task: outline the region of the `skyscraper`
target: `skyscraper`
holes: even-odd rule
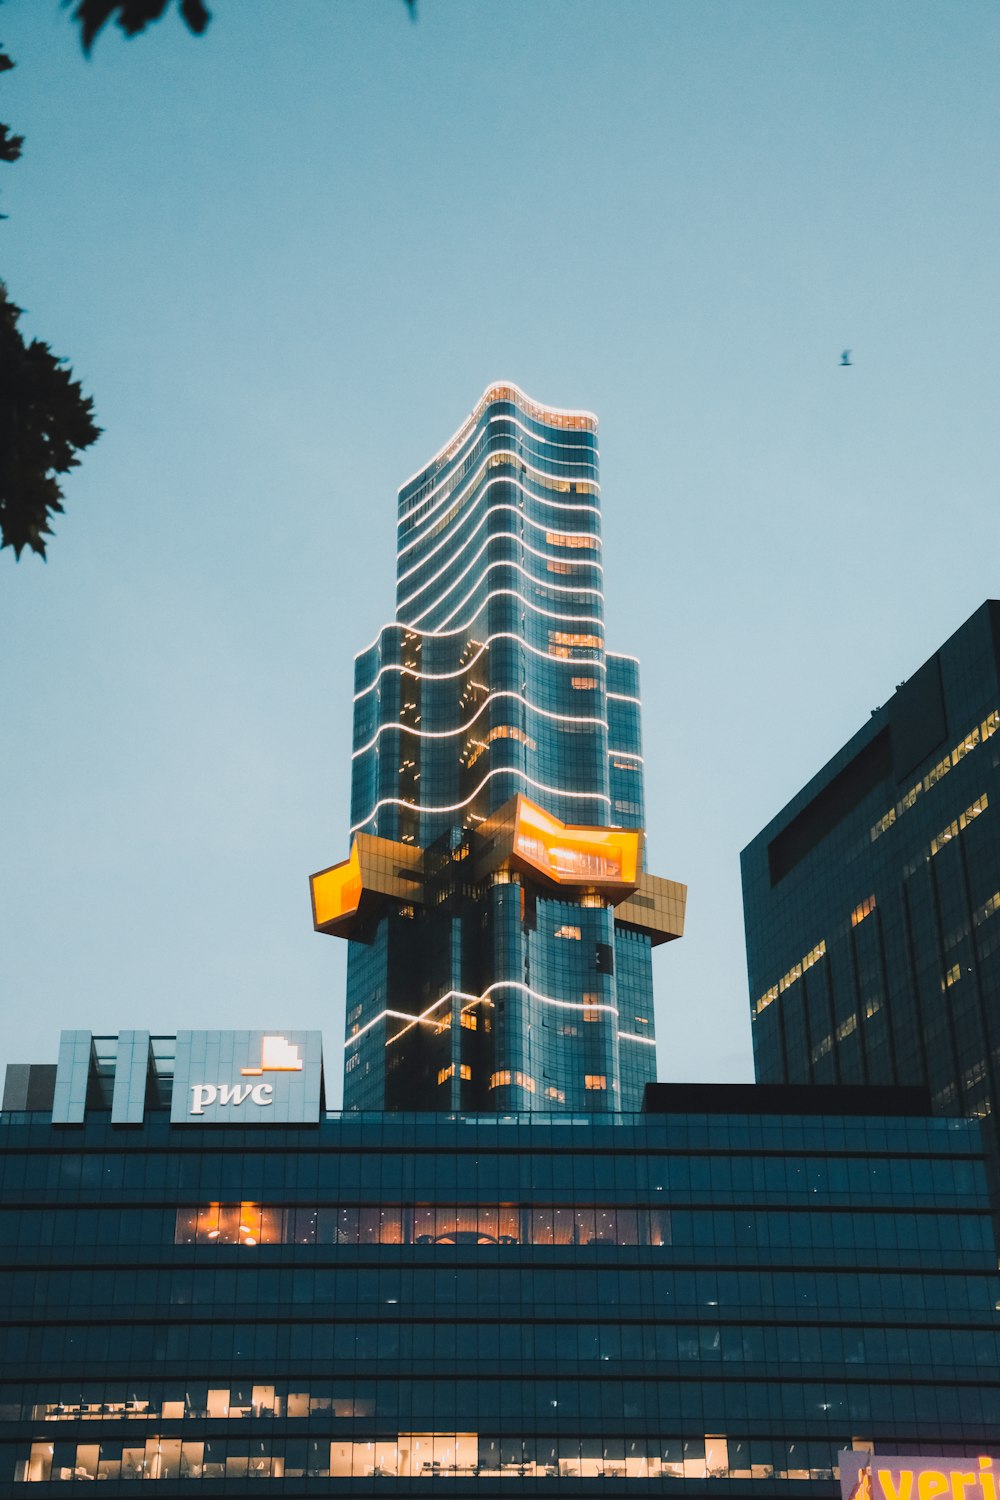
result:
[[[988,601],[885,703],[743,851],[742,862],[756,1073],[759,1081],[927,1084],[936,1111],[981,1116],[992,1151],[994,1197],[1000,1207],[1000,838],[995,819],[1000,796],[1000,602]]]
[[[399,490],[396,618],[356,660],[350,857],[312,879],[315,927],[349,938],[345,1102],[348,1108],[638,1110],[644,1085],[656,1075],[650,947],[682,933],[685,887],[645,872],[643,786],[637,661],[605,650],[596,420],[591,414],[543,408],[512,385],[491,385],[450,441]]]

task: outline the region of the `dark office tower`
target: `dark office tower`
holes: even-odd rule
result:
[[[349,938],[345,1106],[358,1109],[635,1110],[655,1069],[650,948],[682,932],[685,887],[645,874],[638,671],[635,659],[605,651],[596,418],[542,407],[511,385],[493,385],[451,441],[399,491],[396,618],[357,659],[350,858],[312,879],[315,926]]]
[[[997,1150],[1000,1101],[1000,832],[997,825],[1000,704],[1000,604],[989,600],[907,681],[743,852],[743,877],[756,1070],[758,1081],[921,1083],[928,1085],[935,1110],[991,1118],[986,1136]]]
[[[926,1116],[919,1091],[652,1085],[643,1114],[394,1115],[323,1111],[321,1038],[308,1032],[89,1035],[64,1034],[57,1066],[8,1069],[0,1126],[0,1495],[67,1496],[70,1483],[100,1481],[104,1496],[444,1497],[670,1497],[692,1500],[835,1500],[841,1450],[928,1455],[922,1468],[965,1471],[971,1485],[897,1482],[894,1500],[995,1500],[1000,1456],[1000,1292],[976,1125]]]

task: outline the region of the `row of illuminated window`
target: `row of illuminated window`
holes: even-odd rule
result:
[[[254,1245],[277,1243],[343,1245],[357,1244],[630,1245],[665,1245],[671,1242],[669,1210],[656,1207],[490,1206],[405,1205],[280,1208],[245,1202],[181,1208],[176,1211],[174,1242],[178,1244],[206,1243]]]
[[[1000,710],[994,710],[980,724],[976,726],[917,783],[870,828],[870,837],[872,842],[876,841],[908,810],[914,805],[918,798],[941,780],[973,749],[993,736],[1000,727]]]
[[[503,1069],[490,1074],[489,1089],[514,1086],[533,1094],[538,1089],[535,1080],[528,1074],[518,1070]],[[592,1092],[602,1092],[608,1089],[607,1074],[584,1074],[584,1090]],[[544,1096],[557,1100],[565,1100],[565,1092],[553,1087],[547,1087]],[[588,1020],[600,1020],[600,1015],[595,1007],[584,1007],[584,1018]],[[562,1034],[577,1035],[576,1029],[566,1028]],[[612,1089],[617,1086],[612,1082]]]
[[[862,923],[874,910],[876,906],[876,896],[872,894],[859,904],[851,913],[851,926],[856,927]]]
[[[571,479],[544,474],[520,460],[512,453],[493,453],[488,460],[488,468],[514,467],[523,474],[528,475],[529,482],[534,486],[562,493],[575,493],[592,496],[599,494],[599,485],[594,481],[578,478]],[[573,463],[571,459],[563,463]]]
[[[435,1480],[468,1478],[741,1479],[833,1480],[837,1475],[835,1447],[830,1443],[759,1443],[716,1435],[692,1440],[587,1436],[491,1438],[472,1433],[407,1433],[364,1441],[249,1438],[200,1441],[154,1436],[141,1445],[126,1442],[84,1443],[38,1441],[20,1448],[14,1467],[14,1482],[48,1482],[62,1480],[274,1479],[312,1477],[402,1477]]]
[[[450,1064],[446,1067],[439,1069],[437,1076],[437,1085],[442,1085],[455,1076],[456,1068],[454,1064]],[[472,1080],[472,1070],[470,1064],[460,1064],[458,1068],[458,1075],[461,1080],[468,1081]]]
[[[549,630],[548,635],[550,646],[550,654],[559,654],[551,648],[556,647],[592,649],[601,649],[603,645],[601,637],[593,633],[575,632],[556,630]]]
[[[600,547],[600,542],[596,535],[576,533],[562,533],[554,531],[547,531],[545,538],[547,544],[573,550],[594,549]]]
[[[988,795],[984,793],[961,814],[930,841],[929,852],[932,857],[936,854],[988,808]]]
[[[813,949],[789,969],[785,975],[759,997],[756,1003],[756,1014],[760,1014],[782,993],[798,980],[826,953],[826,942],[822,939]]]

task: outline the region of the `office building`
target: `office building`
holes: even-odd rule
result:
[[[103,1481],[107,1494],[240,1494],[311,1495],[337,1493],[702,1494],[833,1499],[839,1450],[1000,1456],[999,1288],[975,1122],[922,1116],[919,1092],[652,1085],[644,1114],[325,1113],[319,1037],[307,1032],[182,1033],[175,1039],[132,1030],[111,1038],[65,1033],[57,1067],[9,1069],[0,1126],[0,1494],[64,1494],[67,1481]]]
[[[492,385],[450,441],[399,491],[396,618],[356,660],[350,855],[312,880],[314,925],[349,940],[345,1106],[358,1109],[637,1110],[656,1066],[650,947],[682,933],[685,887],[646,872],[638,663],[605,649],[596,418],[540,406],[512,385]]]
[[[996,821],[1000,795],[1000,602],[988,601],[888,699],[743,852],[742,863],[756,1074],[760,1082],[920,1084],[928,1088],[935,1111],[981,1117],[992,1151],[994,1192],[1000,1187],[996,1166],[1000,1110],[1000,835]]]

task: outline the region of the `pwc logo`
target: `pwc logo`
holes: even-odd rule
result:
[[[203,1116],[208,1106],[227,1106],[238,1107],[248,1102],[258,1108],[273,1105],[273,1085],[265,1082],[255,1083],[197,1083],[189,1085],[191,1096],[190,1116]],[[267,1072],[300,1072],[304,1068],[300,1050],[283,1036],[265,1035],[262,1039],[260,1065],[241,1068],[241,1077],[258,1077]]]

